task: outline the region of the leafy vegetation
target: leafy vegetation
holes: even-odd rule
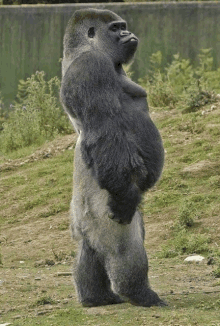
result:
[[[44,296],[42,297],[36,301],[36,305],[38,305],[36,306],[49,304],[53,304],[56,302],[49,296]]]
[[[213,70],[213,64],[212,49],[201,49],[199,56],[199,63],[198,67],[193,67],[190,62],[190,60],[181,58],[179,54],[175,54],[173,57],[173,61],[166,68],[162,68],[162,53],[159,51],[153,54],[150,59],[151,67],[150,73],[144,78],[140,79],[142,86],[147,88],[148,91],[150,104],[155,107],[167,107],[171,109],[175,107],[180,108],[185,112],[194,112],[207,104],[215,103],[217,100],[216,94],[220,91],[220,86],[219,82],[220,78],[220,68]]]
[[[10,112],[8,117],[3,124],[3,129],[0,135],[0,150],[3,152],[8,152],[35,144],[40,145],[46,140],[50,140],[59,134],[71,133],[72,131],[70,124],[61,107],[59,99],[59,95],[60,81],[56,76],[47,82],[45,79],[45,72],[37,72],[25,81],[21,80],[18,86],[17,102],[16,102],[12,112]]]

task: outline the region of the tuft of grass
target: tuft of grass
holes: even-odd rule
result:
[[[220,264],[213,272],[214,277],[219,278],[220,278]]]
[[[202,234],[189,233],[187,230],[184,229],[179,232],[178,232],[176,236],[172,242],[176,252],[180,253],[178,254],[183,254],[187,253],[188,254],[192,254],[196,253],[198,254],[205,253],[209,252],[210,247],[209,249],[210,238],[208,235]]]
[[[61,232],[62,231],[69,229],[69,221],[67,220],[68,221],[63,221],[63,222],[59,224],[58,228]]]
[[[14,223],[25,216],[32,216],[32,218],[47,218],[51,216],[55,216],[58,213],[68,211],[72,193],[72,169],[73,155],[72,151],[66,150],[60,155],[20,166],[11,171],[3,171],[1,175],[6,177],[1,180],[1,186],[4,191],[1,194],[1,206],[0,223]],[[56,182],[49,180],[57,180]],[[10,202],[7,198],[11,198]],[[56,201],[58,197],[60,201]]]
[[[173,239],[169,240],[167,245],[162,245],[162,250],[158,253],[158,257],[163,258],[171,258],[184,254],[204,254],[209,252],[210,248],[209,243],[210,245],[211,240],[209,236],[204,234],[197,234],[190,232],[189,232],[185,229],[183,229],[178,232],[175,235]]]
[[[186,228],[194,226],[196,213],[195,211],[195,207],[193,207],[193,203],[190,201],[186,199],[184,199],[179,209],[178,216],[178,223],[180,227]]]
[[[58,251],[58,252],[54,250],[56,249],[52,248],[52,252],[56,261],[59,262],[60,262],[64,259],[65,259],[67,255],[66,253],[62,251]]]
[[[1,250],[0,253],[0,265],[3,265],[3,260]]]
[[[56,303],[55,299],[54,301],[50,296],[44,296],[42,297],[36,301],[35,305],[38,306],[49,304],[51,304],[51,305]]]

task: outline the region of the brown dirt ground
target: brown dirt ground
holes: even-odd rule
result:
[[[50,218],[34,220],[28,219],[26,223],[20,222],[3,226],[0,239],[1,243],[4,269],[0,267],[0,294],[1,298],[0,311],[0,317],[10,313],[16,318],[21,318],[20,313],[30,316],[34,316],[46,313],[51,310],[65,307],[68,302],[77,300],[72,281],[71,273],[73,258],[70,251],[76,251],[76,243],[71,240],[69,229],[60,231],[59,227],[60,223],[68,221],[68,212],[61,212]],[[146,237],[145,244],[148,252],[150,268],[150,281],[154,289],[165,299],[169,300],[169,296],[176,296],[176,300],[180,300],[181,295],[186,296],[192,293],[220,293],[220,281],[212,275],[213,265],[207,265],[206,259],[200,264],[190,264],[184,263],[184,257],[160,260],[155,257],[154,252],[160,250],[157,244],[166,239],[169,222],[164,226],[160,220],[153,220],[149,218],[145,218]],[[24,160],[7,161],[1,165],[1,169],[12,169],[32,161],[41,160],[50,155],[57,155],[61,152],[74,146],[75,140],[72,135],[53,141],[34,153]],[[36,301],[45,296],[51,296],[56,303],[52,305],[36,305]],[[219,221],[209,219],[208,224],[219,226]],[[49,261],[56,263],[52,266]]]

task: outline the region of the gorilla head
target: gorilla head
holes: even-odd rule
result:
[[[66,58],[78,49],[82,52],[82,49],[87,50],[101,51],[109,56],[116,66],[120,66],[121,64],[126,63],[132,58],[136,50],[138,44],[138,40],[136,36],[127,30],[127,24],[121,17],[110,11],[106,10],[86,9],[88,10],[79,10],[75,12],[67,27],[64,40],[64,55]]]

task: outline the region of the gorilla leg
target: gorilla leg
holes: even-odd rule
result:
[[[117,256],[113,256],[109,257],[106,261],[106,269],[108,272],[109,277],[112,284],[113,291],[127,300],[132,304],[137,305],[148,307],[155,305],[163,306],[165,304],[154,291],[150,288],[148,280],[148,265],[147,256],[145,251],[143,245],[136,243],[136,246],[128,248]]]
[[[124,302],[119,298],[119,296],[113,293],[110,288],[110,281],[98,255],[95,250],[91,248],[87,240],[81,240],[80,247],[77,259],[77,262],[74,274],[75,283],[78,294],[79,301],[85,306],[90,306],[88,307],[103,305],[120,303]]]

